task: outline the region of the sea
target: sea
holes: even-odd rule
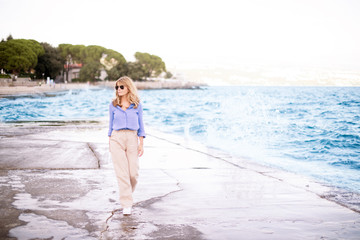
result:
[[[210,86],[196,89],[170,90],[139,90],[144,111],[144,120],[146,125],[164,132],[186,137],[210,147],[215,148],[237,157],[244,157],[254,162],[292,172],[315,179],[319,182],[355,193],[360,193],[360,87],[270,87],[248,86]],[[0,99],[0,122],[43,121],[62,121],[107,119],[109,103],[114,96],[113,89],[99,87],[80,90],[72,90],[61,92],[27,96],[5,97]]]

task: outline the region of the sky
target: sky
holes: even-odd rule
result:
[[[262,64],[279,65],[283,64],[308,65],[354,66],[360,69],[360,1],[354,0],[211,0],[204,1],[200,0],[100,0],[0,0],[0,38],[6,39],[9,34],[16,38],[34,39],[40,42],[47,42],[54,46],[64,43],[102,46],[120,52],[129,61],[133,61],[135,52],[147,52],[161,57],[169,67],[186,67],[195,68],[202,65],[217,66],[224,66],[240,64]]]

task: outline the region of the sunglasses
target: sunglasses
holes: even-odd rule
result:
[[[122,91],[124,89],[124,85],[119,85],[121,86],[115,86],[115,88],[117,91],[119,87]]]

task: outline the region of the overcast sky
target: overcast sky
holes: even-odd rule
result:
[[[204,1],[190,0],[129,0],[125,1],[117,0],[0,0],[0,38],[6,38],[10,33],[15,38],[35,39],[40,42],[47,42],[55,46],[61,43],[92,45],[98,45],[121,52],[127,60],[132,60],[135,51],[146,52],[160,56],[171,68],[189,63],[195,67],[199,64],[207,64],[222,65],[230,63],[303,64],[313,65],[327,64],[360,66],[360,1],[352,0],[229,0]]]

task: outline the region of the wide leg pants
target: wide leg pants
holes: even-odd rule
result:
[[[139,166],[138,153],[138,140],[137,131],[127,130],[113,130],[110,140],[110,149],[113,163],[118,184],[119,188],[120,199],[120,203],[124,208],[133,206],[133,200],[132,193],[134,192],[137,182]]]

